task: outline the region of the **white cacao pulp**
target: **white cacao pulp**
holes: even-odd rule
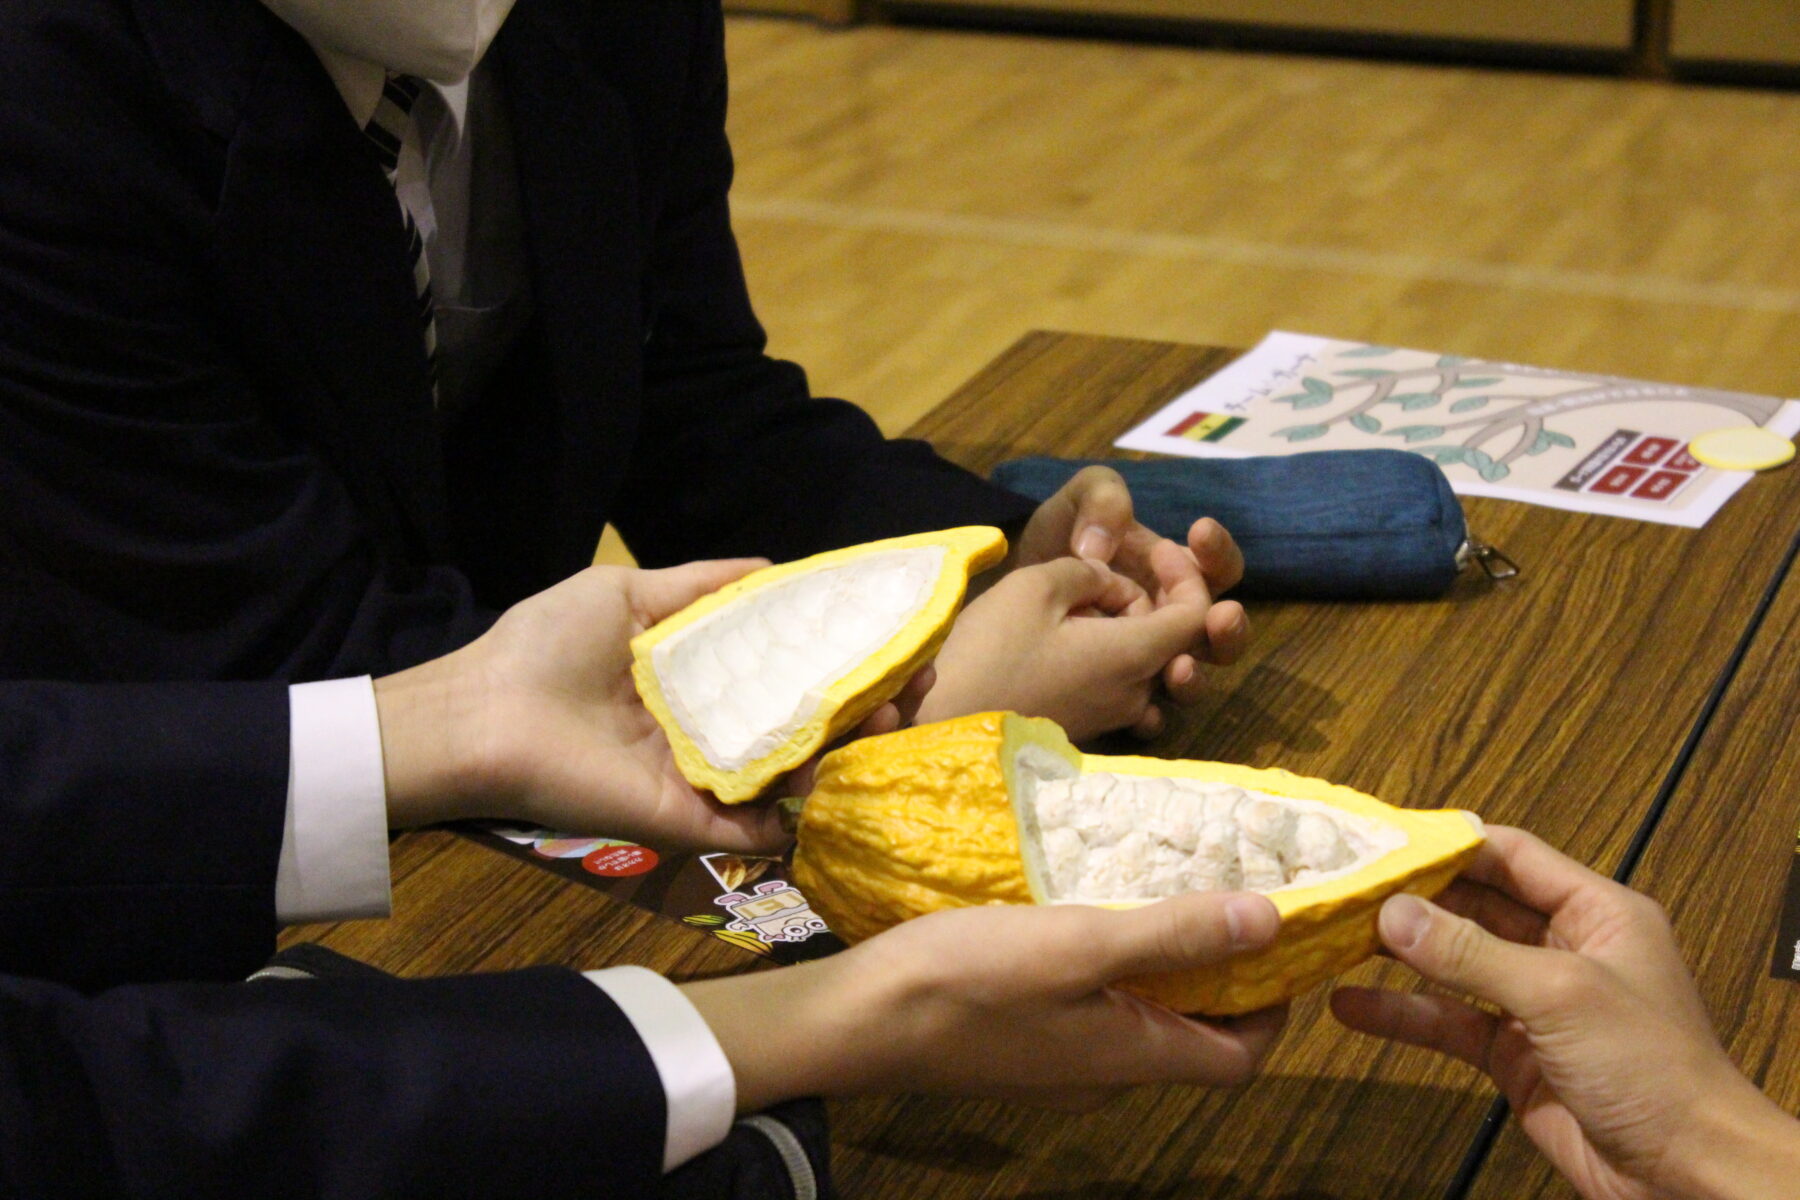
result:
[[[1033,755],[1031,769],[1018,773],[1029,789],[1028,803],[1019,806],[1025,843],[1035,845],[1046,900],[1090,903],[1157,899],[1191,891],[1246,890],[1269,892],[1314,884],[1354,871],[1407,843],[1406,833],[1311,800],[1279,796],[1195,778],[1109,774],[1071,775],[1065,764]]]
[[[802,574],[763,589],[684,628],[656,646],[652,658],[669,705],[682,729],[714,767],[734,771],[780,745],[818,709],[824,692],[907,625],[928,602],[947,555],[943,546],[923,546],[865,556],[835,567]]]

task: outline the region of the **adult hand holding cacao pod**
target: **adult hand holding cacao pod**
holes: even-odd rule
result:
[[[737,1077],[737,1111],[750,1112],[793,1096],[917,1092],[993,1096],[1071,1109],[1091,1109],[1122,1088],[1154,1082],[1230,1087],[1250,1079],[1278,1037],[1287,1012],[1282,1007],[1219,1022],[1189,1019],[1110,986],[1126,976],[1205,968],[1269,946],[1280,922],[1271,901],[1248,893],[1192,894],[1124,912],[1088,907],[981,907],[936,913],[888,931],[834,957],[776,971],[690,983],[682,987],[718,1038]]]
[[[1389,898],[1380,914],[1381,937],[1391,953],[1441,990],[1342,988],[1332,996],[1332,1011],[1352,1029],[1445,1053],[1489,1075],[1511,1106],[1519,1127],[1584,1198],[1610,1199],[1792,1197],[1800,1170],[1800,1125],[1740,1071],[1721,1045],[1666,914],[1654,900],[1590,869],[1521,829],[1489,827],[1489,840],[1465,874],[1434,903],[1410,896]]]
[[[713,849],[759,854],[780,850],[791,839],[769,806],[724,806],[684,778],[657,722],[633,688],[629,640],[667,616],[767,565],[762,559],[697,562],[657,571],[596,566],[514,606],[483,637],[448,655],[378,680],[375,685],[385,763],[389,825],[396,828],[476,816],[520,820],[569,832],[630,838],[660,847]],[[929,666],[896,678],[888,692],[858,713],[861,735],[891,730],[910,718],[929,679]]]

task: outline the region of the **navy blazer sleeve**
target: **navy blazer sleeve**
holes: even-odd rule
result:
[[[572,971],[556,969],[419,981],[364,977],[255,983],[157,981],[240,979],[265,961],[274,945],[273,891],[287,799],[287,688],[278,684],[91,685],[0,683],[0,1196],[473,1196],[646,1194],[660,1176],[666,1104],[654,1065],[631,1024],[602,991]]]
[[[653,1065],[626,1018],[605,994],[573,971],[549,969],[429,980],[366,978],[124,987],[89,998],[59,985],[0,976],[0,1194],[24,1197],[106,1196],[159,1197],[229,1196],[362,1198],[499,1196],[626,1197],[659,1194],[666,1103]]]
[[[241,978],[268,957],[276,930],[273,894],[286,808],[289,733],[287,688],[278,684],[75,685],[54,683],[0,683],[0,972],[53,978],[88,990],[127,981]]]
[[[658,210],[647,273],[650,329],[645,351],[645,405],[632,471],[613,519],[641,561],[655,566],[694,557],[763,554],[780,561],[851,543],[963,524],[995,524],[1017,533],[1035,504],[949,463],[922,441],[885,438],[864,411],[842,400],[813,398],[801,368],[765,354],[765,334],[753,312],[728,211],[734,160],[726,136],[727,83],[722,21],[716,3],[690,7],[694,28],[679,66],[688,80],[666,195]]]

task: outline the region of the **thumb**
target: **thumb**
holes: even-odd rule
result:
[[[1104,566],[1082,558],[1061,557],[1022,570],[1032,573],[1047,595],[1047,602],[1061,612],[1069,612],[1091,607],[1105,607],[1103,603],[1114,590],[1116,580],[1128,583]]]
[[[1216,963],[1236,954],[1262,948],[1273,941],[1281,923],[1277,909],[1265,895],[1243,893],[1190,893],[1153,904],[1113,914],[1113,936],[1099,945],[1096,964],[1108,982],[1136,974],[1184,969]]]
[[[704,849],[763,856],[778,855],[794,842],[793,835],[784,827],[779,806],[773,803],[758,803],[753,805],[740,805],[721,811],[721,806],[714,805],[708,822],[696,844]]]
[[[679,611],[703,596],[716,591],[756,570],[770,565],[767,559],[699,560],[671,568],[635,572],[631,586],[633,608],[646,625],[652,625]]]
[[[1067,487],[1067,498],[1074,511],[1069,551],[1078,556],[1109,563],[1135,522],[1132,499],[1127,485],[1115,469],[1097,465],[1085,468],[1073,477]]]
[[[1378,915],[1381,941],[1394,956],[1427,979],[1497,1005],[1516,1016],[1527,1018],[1538,990],[1530,981],[1543,979],[1544,957],[1555,952],[1518,945],[1493,935],[1474,922],[1451,913],[1417,896],[1402,892],[1388,898]]]

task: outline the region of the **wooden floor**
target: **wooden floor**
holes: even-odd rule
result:
[[[1800,396],[1800,94],[1591,76],[1194,49],[886,26],[833,29],[785,17],[729,17],[735,226],[772,351],[808,367],[816,393],[854,399],[895,433],[926,412],[1029,329],[1040,328],[1244,347],[1275,328],[1660,380]],[[610,532],[601,560],[625,558]]]
[[[1800,94],[1583,76],[881,27],[834,30],[768,16],[730,20],[736,227],[773,351],[808,366],[818,393],[853,398],[895,431],[921,415],[1029,328],[1047,328],[1242,346],[1277,328],[1729,388],[1800,394]]]

